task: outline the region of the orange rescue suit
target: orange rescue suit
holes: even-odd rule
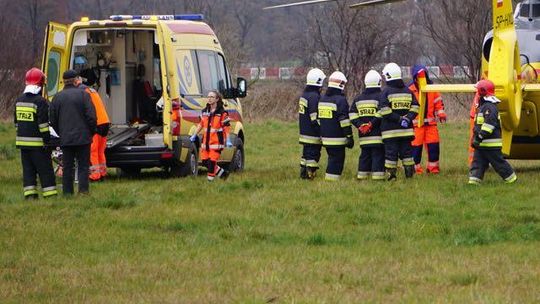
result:
[[[203,133],[201,145],[200,156],[201,159],[208,169],[208,179],[213,180],[216,176],[220,177],[225,171],[217,165],[221,152],[225,147],[225,143],[230,131],[230,120],[227,112],[221,108],[215,109],[217,110],[212,113],[208,107],[202,111],[201,120],[199,124]]]
[[[97,120],[97,133],[94,134],[91,146],[91,156],[90,179],[96,181],[106,176],[107,172],[105,152],[107,141],[107,134],[109,129],[110,121],[104,105],[97,91],[86,86],[85,90],[90,96],[96,112]]]
[[[440,151],[439,142],[440,142],[439,133],[437,127],[437,118],[446,117],[443,101],[440,93],[436,92],[428,92],[425,107],[424,124],[422,127],[418,127],[418,119],[423,119],[419,117],[413,121],[414,126],[415,138],[412,143],[413,149],[413,156],[415,163],[416,172],[419,174],[423,173],[423,169],[421,165],[421,159],[422,149],[425,144],[427,147],[428,158],[427,171],[433,173],[439,173],[439,155]],[[419,92],[415,84],[413,83],[409,86],[409,90],[414,93],[418,100]]]

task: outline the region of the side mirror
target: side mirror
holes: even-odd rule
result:
[[[242,98],[246,97],[247,95],[247,83],[245,79],[240,77],[238,77],[237,80],[237,97]]]

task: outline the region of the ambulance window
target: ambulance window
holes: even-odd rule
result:
[[[200,73],[201,84],[203,93],[205,95],[211,90],[218,90],[218,81],[219,83],[218,75],[218,71],[217,62],[215,56],[215,52],[209,51],[197,51],[198,65]]]
[[[228,89],[231,87],[230,80],[223,55],[218,53],[217,60],[218,58],[218,66],[220,71],[219,78],[220,81],[223,80],[224,88],[219,88],[222,89]]]
[[[61,57],[59,51],[51,50],[48,56],[47,67],[46,76],[47,74],[47,93],[50,97],[56,94],[58,90],[58,86],[60,73],[60,63]]]

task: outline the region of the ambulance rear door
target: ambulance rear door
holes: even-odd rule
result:
[[[163,116],[163,130],[164,144],[171,149],[173,148],[173,141],[179,140],[178,136],[173,136],[171,132],[171,127],[172,101],[180,103],[180,93],[178,83],[178,77],[177,73],[173,42],[175,39],[174,34],[165,22],[158,22],[156,33],[158,39],[160,54],[160,63],[163,88],[163,99],[164,103]]]
[[[63,84],[60,81],[62,73],[68,65],[68,56],[66,48],[67,44],[67,37],[68,27],[69,26],[53,22],[51,22],[47,25],[44,42],[44,52],[42,62],[42,69],[45,73],[47,77],[47,81],[46,90],[44,90],[45,98],[46,96],[50,101],[60,89]]]

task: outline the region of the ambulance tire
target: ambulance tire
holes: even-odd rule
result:
[[[243,142],[241,138],[237,138],[236,143],[236,148],[234,154],[230,163],[227,169],[231,172],[240,172],[244,170],[244,166],[245,158]]]
[[[171,176],[176,177],[197,176],[198,174],[198,149],[194,143],[190,143],[190,147],[189,149],[187,161],[183,163],[176,161],[172,164],[170,168],[170,172]]]

